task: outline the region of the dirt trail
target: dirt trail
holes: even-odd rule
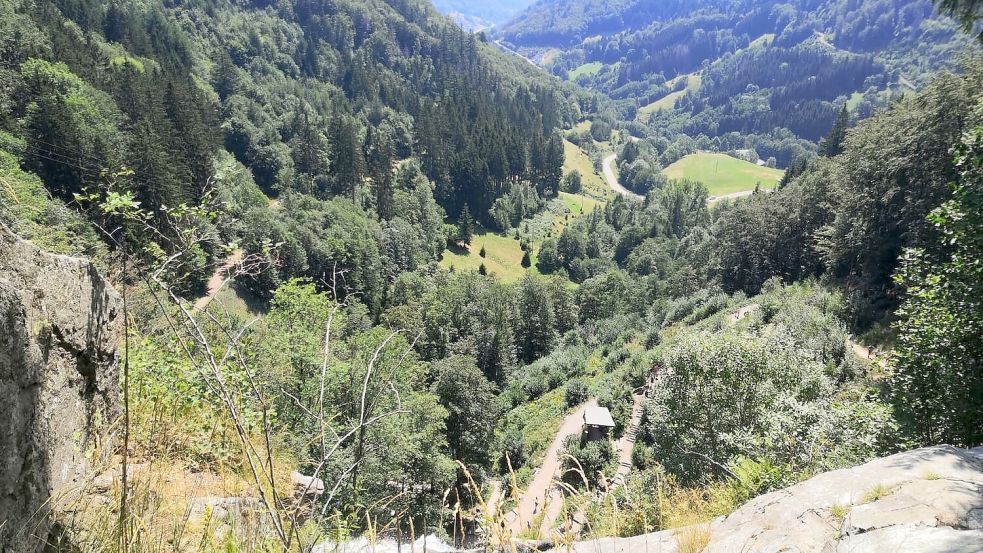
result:
[[[556,497],[552,492],[554,479],[559,477],[561,465],[560,454],[565,439],[569,436],[582,432],[584,411],[588,407],[598,406],[596,400],[592,399],[579,407],[572,413],[565,418],[552,443],[547,451],[543,462],[532,481],[521,498],[517,507],[507,518],[514,535],[531,528],[533,523],[541,509],[548,508],[547,517],[555,510],[554,519],[562,503],[562,496],[557,502]],[[553,501],[547,501],[552,496]],[[544,519],[542,527],[546,526]]]
[[[873,349],[863,345],[856,341],[853,336],[848,336],[846,340],[846,347],[851,351],[859,358],[878,364],[883,368],[887,368],[889,356],[889,353],[879,354]],[[755,303],[742,307],[731,313],[728,317],[728,323],[732,326],[749,314],[759,309],[760,305]]]
[[[221,266],[217,268],[209,280],[207,286],[207,291],[206,295],[196,301],[194,307],[194,311],[202,311],[208,306],[215,297],[226,281],[227,274],[231,269],[242,261],[243,255],[242,250],[236,250],[231,254]]]
[[[740,308],[734,312],[729,315],[728,320],[729,324],[733,325],[734,324],[745,317],[747,315],[755,311],[760,308],[760,305],[755,303]]]
[[[613,190],[617,193],[629,198],[632,198],[638,200],[644,200],[643,196],[629,190],[620,184],[617,177],[614,172],[612,165],[616,159],[615,153],[603,159],[603,172],[609,186]]]

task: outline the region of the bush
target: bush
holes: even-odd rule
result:
[[[571,435],[564,441],[564,450],[567,455],[563,460],[563,480],[573,486],[580,487],[585,484],[592,489],[596,488],[601,476],[610,466],[614,458],[614,450],[609,440],[586,441],[579,435]]]
[[[569,381],[567,385],[564,398],[567,406],[572,407],[582,404],[589,398],[590,391],[586,382],[579,378],[574,379]]]

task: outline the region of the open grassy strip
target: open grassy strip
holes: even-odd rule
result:
[[[595,75],[604,65],[600,62],[590,62],[582,65],[569,72],[569,79],[573,81],[583,75]]]
[[[493,274],[505,282],[513,282],[521,278],[526,271],[521,265],[523,254],[518,240],[511,236],[504,236],[481,227],[473,237],[470,245],[464,249],[453,248],[445,250],[439,265],[446,268],[461,271],[476,271],[483,264],[489,274]],[[481,248],[485,248],[485,258],[480,257]]]
[[[510,410],[499,422],[499,432],[504,433],[510,428],[517,429],[521,432],[523,448],[527,458],[525,465],[516,470],[516,477],[521,487],[530,481],[536,468],[542,463],[545,454],[561,426],[565,417],[572,410],[567,407],[564,399],[565,387],[561,386],[532,401],[524,403]]]
[[[720,153],[700,152],[685,157],[665,168],[664,173],[670,179],[688,179],[703,182],[709,189],[711,196],[718,196],[751,190],[759,183],[764,188],[774,188],[785,173],[781,170],[761,166]]]
[[[655,101],[639,109],[636,115],[636,119],[644,119],[657,111],[673,109],[676,101],[690,91],[697,92],[702,84],[702,77],[697,73],[683,75],[672,80],[670,86],[674,86],[679,79],[687,79],[687,85],[685,89],[670,93]]]
[[[565,159],[563,169],[564,177],[575,170],[581,173],[584,193],[599,199],[605,199],[612,196],[612,192],[605,182],[603,177],[600,173],[595,171],[593,164],[589,156],[580,148],[571,142],[564,140],[564,147]]]
[[[505,282],[513,282],[522,277],[525,273],[540,274],[536,266],[539,249],[543,240],[550,238],[558,238],[567,224],[578,217],[585,216],[604,203],[589,196],[562,192],[559,198],[552,200],[546,209],[532,218],[522,222],[517,230],[520,238],[526,238],[532,246],[531,266],[527,269],[520,266],[523,255],[515,229],[505,235],[482,228],[475,234],[470,245],[466,249],[452,248],[446,249],[440,262],[442,267],[463,271],[478,270],[483,263],[489,274],[493,274]],[[483,247],[485,251],[485,257],[479,255]]]

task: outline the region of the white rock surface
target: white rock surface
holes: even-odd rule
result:
[[[983,450],[960,450],[950,446],[939,446],[906,452],[873,461],[857,467],[824,473],[794,486],[753,499],[731,514],[709,524],[711,538],[703,553],[983,553]],[[577,543],[572,550],[579,553],[676,553],[682,530],[672,530],[630,538],[603,539]],[[841,519],[833,515],[834,508],[839,513],[845,512]]]

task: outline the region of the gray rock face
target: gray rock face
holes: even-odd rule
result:
[[[703,553],[899,553],[983,553],[983,454],[947,446],[938,446],[897,454],[856,467],[824,473],[794,486],[753,499],[728,516],[704,525],[703,532],[710,531]],[[675,553],[694,528],[660,532],[631,538],[602,539],[575,544],[574,551],[581,553],[625,553],[651,551]]]
[[[89,261],[45,253],[0,224],[0,553],[34,552],[40,549],[53,526],[49,512],[57,508],[60,497],[68,494],[87,472],[92,455],[109,451],[105,430],[118,415],[118,344],[121,338],[122,310],[118,295]]]

